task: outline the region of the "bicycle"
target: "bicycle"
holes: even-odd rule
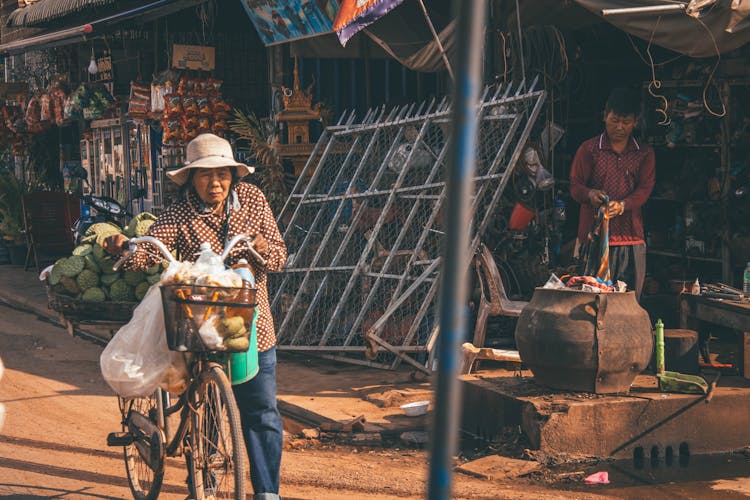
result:
[[[176,313],[183,313],[192,318],[191,306],[200,312],[200,308],[222,307],[243,308],[256,308],[254,293],[250,304],[212,300],[199,300],[178,291],[188,285],[161,285],[167,338],[170,349],[191,352],[194,356],[189,364],[190,378],[188,389],[172,403],[174,395],[160,388],[147,398],[118,398],[124,431],[110,433],[107,438],[108,446],[122,446],[130,488],[135,499],[157,499],[162,484],[166,457],[186,456],[189,476],[196,499],[232,498],[245,500],[247,485],[246,453],[239,412],[226,371],[230,365],[228,352],[207,350],[196,343],[185,345],[184,339],[198,332],[174,320]],[[127,253],[115,265],[117,270],[132,253],[138,250],[138,244],[148,242],[157,247],[170,262],[176,261],[166,247],[157,239],[148,236],[129,240]],[[252,238],[239,234],[229,242],[221,256],[223,262],[238,243],[245,242],[253,257],[264,267],[265,262],[252,246]],[[179,422],[175,425],[173,416],[179,413]],[[181,335],[182,344],[174,340]]]

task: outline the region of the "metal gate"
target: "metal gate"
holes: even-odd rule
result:
[[[446,158],[451,131],[449,101],[445,100],[395,108],[386,113],[383,109],[372,110],[358,123],[353,113],[343,116],[337,125],[326,128],[278,219],[290,256],[283,271],[270,276],[271,306],[276,323],[279,349],[304,351],[349,362],[393,369],[404,360],[420,370],[429,371],[431,354],[438,332],[438,290],[444,240],[443,213],[446,196]],[[472,206],[472,250],[477,248],[541,110],[545,93],[534,89],[536,81],[529,86],[486,88],[481,98],[475,191]]]

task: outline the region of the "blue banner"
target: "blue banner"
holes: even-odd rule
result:
[[[339,7],[339,2],[335,0],[241,0],[244,7],[264,44],[267,46],[294,40],[318,35],[330,32]]]

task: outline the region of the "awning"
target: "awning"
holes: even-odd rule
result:
[[[23,39],[10,42],[0,45],[0,54],[20,53],[29,50],[35,50],[74,43],[80,41],[106,33],[119,24],[127,21],[142,22],[147,22],[203,3],[208,0],[160,0],[123,11],[104,18],[92,21],[88,23]]]
[[[424,72],[439,72],[447,69],[442,57],[440,49],[433,35],[417,2],[405,2],[387,15],[367,27],[362,31],[403,65],[412,70]],[[450,6],[448,2],[440,1],[434,1],[430,4],[430,14],[443,48],[449,59],[453,58],[455,46],[455,22],[450,15]]]
[[[440,48],[431,32],[418,1],[403,2],[403,3],[365,28],[358,34],[349,39],[346,47],[342,47],[335,35],[325,34],[317,37],[294,41],[292,45],[292,54],[303,57],[326,58],[359,58],[366,54],[371,58],[392,57],[409,69],[422,72],[439,72],[447,69]],[[430,0],[427,4],[429,8],[429,14],[448,58],[452,58],[455,47],[455,24],[450,13],[450,0]],[[367,42],[367,37],[378,46]]]
[[[750,29],[746,29],[748,25],[747,18],[750,14],[747,0],[717,0],[710,2],[702,2],[708,6],[694,16],[689,15],[686,10],[677,10],[670,13],[637,13],[602,16],[606,21],[628,33],[668,49],[693,57],[709,57],[736,49],[750,42]],[[652,7],[680,3],[674,2],[643,0],[638,1],[626,0],[574,0],[579,4],[594,13],[601,16],[604,9],[632,8],[642,6]],[[686,7],[699,2],[681,2]]]
[[[116,0],[41,0],[31,5],[14,10],[9,16],[6,25],[10,27],[19,27],[34,26],[78,12],[94,7],[114,4]]]

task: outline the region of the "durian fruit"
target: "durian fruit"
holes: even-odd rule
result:
[[[83,270],[85,266],[85,262],[84,257],[73,255],[61,261],[54,267],[60,266],[60,272],[63,276],[72,278],[76,276]]]
[[[135,237],[141,237],[146,235],[149,229],[154,223],[154,221],[146,219],[147,220],[142,220],[137,223],[134,229]]]
[[[93,248],[91,244],[82,244],[73,249],[72,254],[73,255],[81,256],[85,256],[89,254],[93,251]]]
[[[113,266],[116,261],[110,257],[105,257],[98,262],[100,266],[102,274],[109,274],[118,273],[119,271],[114,269]]]
[[[101,273],[101,268],[97,261],[92,252],[92,253],[88,254],[84,256],[85,264],[85,269],[88,269],[98,274]]]
[[[49,284],[53,286],[57,285],[60,281],[62,274],[58,265],[54,265],[49,275]]]
[[[103,234],[112,235],[121,233],[120,228],[116,225],[112,223],[108,222],[101,222],[93,224],[85,231],[84,236],[98,235]]]
[[[136,286],[145,279],[145,274],[140,271],[129,271],[124,271],[124,279],[127,284],[132,286]]]
[[[98,274],[94,272],[89,269],[85,269],[76,277],[76,282],[81,291],[85,291],[91,288],[97,287],[99,283],[99,278]]]
[[[102,284],[106,286],[110,286],[116,281],[122,277],[119,271],[114,273],[108,274],[104,274],[101,276],[101,280]]]
[[[140,237],[146,235],[151,225],[157,220],[156,216],[148,212],[143,212],[134,216],[129,223],[123,230],[123,234],[130,238],[133,237]]]
[[[132,287],[126,283],[124,279],[120,279],[111,284],[109,291],[111,300],[116,301],[131,301],[135,298]]]
[[[72,250],[72,255],[59,259],[52,268],[48,277],[49,284],[54,292],[87,301],[141,301],[151,285],[159,283],[162,270],[167,266],[166,261],[154,265],[145,271],[122,271],[112,269],[117,259],[111,256],[104,250],[103,245],[106,239],[116,234],[124,234],[129,237],[145,235],[157,217],[147,212],[143,212],[135,216],[125,228],[121,229],[113,223],[105,222],[92,224],[86,231],[79,245]]]
[[[106,296],[104,290],[95,286],[84,291],[81,298],[85,301],[102,302],[106,300]]]

